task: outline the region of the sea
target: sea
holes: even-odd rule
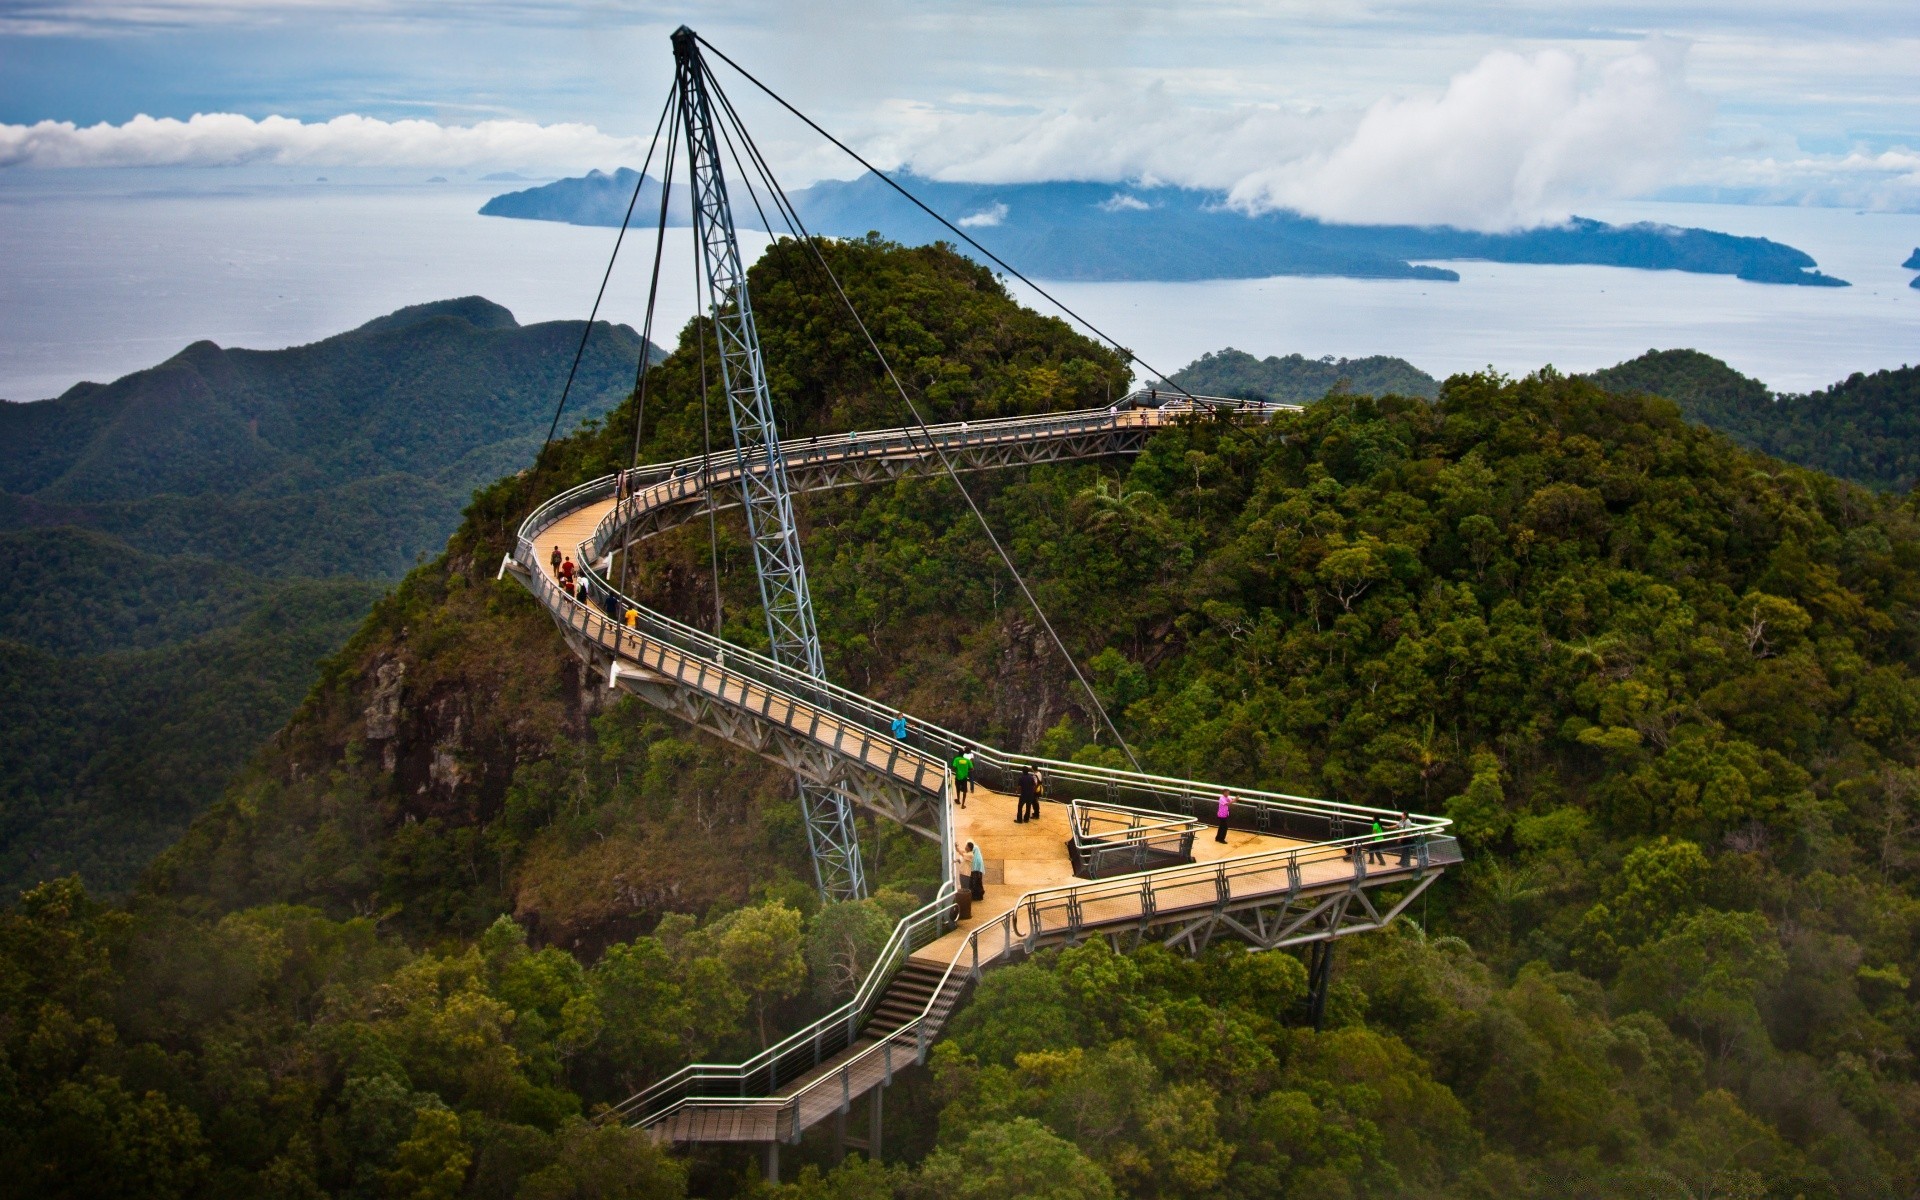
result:
[[[616,230],[478,216],[487,197],[523,184],[462,178],[396,180],[392,173],[293,175],[283,170],[81,172],[0,168],[0,397],[23,401],[55,396],[82,380],[105,382],[161,361],[201,338],[229,347],[275,348],[315,341],[409,304],[477,293],[508,307],[522,323],[587,316],[606,277],[600,316],[639,327],[645,310],[654,241],[651,230],[629,233],[608,276]],[[1615,222],[1654,221],[1776,239],[1805,250],[1848,289],[1751,284],[1728,277],[1618,268],[1451,262],[1459,283],[1305,277],[1174,283],[1038,282],[1052,297],[1139,356],[1142,379],[1229,346],[1258,355],[1398,355],[1436,376],[1488,367],[1515,376],[1550,365],[1564,372],[1591,371],[1656,348],[1692,347],[1717,356],[1780,391],[1811,391],[1859,372],[1920,362],[1920,292],[1900,264],[1920,246],[1920,216],[1833,209],[1634,202],[1592,207],[1581,214]],[[670,343],[697,305],[688,231],[669,230],[655,322],[656,340]],[[749,256],[765,247],[765,234],[742,236]],[[1021,299],[1050,310],[1047,299],[1015,285]]]

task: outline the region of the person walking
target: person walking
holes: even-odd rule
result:
[[[1398,827],[1400,831],[1399,847],[1400,851],[1398,865],[1403,868],[1410,866],[1413,849],[1412,823],[1409,813],[1403,810],[1401,814]]]
[[[1372,821],[1370,830],[1371,838],[1367,845],[1366,856],[1367,865],[1386,865],[1386,860],[1381,844],[1385,836],[1385,832],[1380,819],[1376,815]]]
[[[908,722],[904,713],[897,713],[891,722],[890,728],[893,736],[900,741],[905,741],[908,736]]]
[[[625,610],[623,619],[625,625],[629,630],[633,630],[637,629],[637,609],[628,605]]]
[[[1216,817],[1218,825],[1214,842],[1223,844],[1227,842],[1233,799],[1230,793],[1223,790],[1218,797],[1216,812]]]
[[[964,753],[956,753],[950,764],[954,779],[956,801],[959,807],[965,808],[970,787],[971,759]]]
[[[552,570],[557,573],[561,565],[563,556],[558,545],[555,545],[550,556],[550,565]]]
[[[1015,823],[1024,823],[1029,819],[1028,814],[1030,808],[1034,819],[1038,819],[1038,781],[1031,767],[1023,766],[1018,779],[1018,796]]]
[[[565,556],[557,569],[559,580],[570,596],[574,594],[574,583],[577,573],[577,569],[570,556]]]
[[[970,865],[969,889],[973,900],[979,901],[984,899],[984,859],[980,848],[973,841],[967,841]]]

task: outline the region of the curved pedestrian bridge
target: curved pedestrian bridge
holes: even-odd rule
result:
[[[895,708],[788,667],[620,596],[608,582],[614,556],[690,519],[739,505],[741,473],[765,469],[765,459],[727,451],[591,480],[545,502],[527,518],[501,571],[514,573],[551,613],[573,651],[609,683],[940,843],[949,874],[934,900],[901,922],[852,1001],[744,1063],[691,1065],[615,1109],[618,1116],[673,1141],[793,1142],[813,1123],[846,1115],[853,1101],[890,1082],[895,1071],[922,1060],[965,990],[984,970],[1048,946],[1099,937],[1132,944],[1148,938],[1194,952],[1223,935],[1271,950],[1381,929],[1460,857],[1443,818],[1043,759],[1001,750],[908,715],[906,737],[895,736]],[[1135,394],[1111,408],[817,437],[779,447],[793,491],[818,491],[927,474],[1136,453],[1157,430],[1184,420],[1269,420],[1292,407],[1210,399],[1163,405],[1158,396]],[[986,861],[986,899],[959,918],[959,851],[977,842]],[[1045,777],[1040,819],[1014,823],[1014,780],[1024,767]],[[960,809],[947,763],[959,752],[972,751],[974,792]],[[549,561],[554,549],[581,565],[577,596],[563,588]],[[1214,841],[1215,802],[1222,789],[1235,797],[1226,842]],[[877,1097],[870,1154],[878,1151]],[[1082,845],[1069,853],[1076,821]]]

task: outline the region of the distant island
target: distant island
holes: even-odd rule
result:
[[[1619,226],[1579,217],[1557,226],[1490,234],[1443,227],[1342,225],[1282,212],[1251,216],[1227,206],[1225,193],[1195,189],[1074,182],[1015,184],[947,183],[906,175],[903,183],[1003,258],[1037,277],[1083,281],[1173,281],[1301,275],[1457,281],[1458,273],[1433,261],[1474,260],[1543,265],[1598,265],[1730,275],[1751,282],[1833,287],[1847,282],[1821,272],[1811,255],[1769,239],[1649,223]],[[870,173],[850,181],[825,181],[792,194],[797,209],[812,231],[849,238],[875,231],[906,245],[955,240],[950,233]],[[609,174],[600,171],[494,197],[479,210],[483,215],[616,227],[626,215],[639,175],[625,168]],[[635,224],[651,226],[658,217],[659,184],[649,177],[633,210]],[[687,223],[685,204],[675,202],[668,224]]]

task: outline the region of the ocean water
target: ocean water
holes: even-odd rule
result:
[[[226,346],[273,348],[318,340],[406,304],[476,293],[508,306],[522,322],[586,316],[606,264],[615,231],[481,217],[475,211],[501,184],[285,181],[222,187],[218,173],[146,178],[130,172],[84,177],[16,170],[0,172],[0,397],[24,401],[56,395],[80,380],[106,381],[160,361],[202,337]],[[1730,278],[1608,268],[1455,263],[1460,283],[1293,278],[1192,283],[1042,284],[1158,370],[1173,371],[1202,353],[1231,345],[1256,354],[1400,355],[1435,375],[1489,366],[1517,375],[1550,363],[1567,372],[1606,366],[1651,348],[1694,347],[1716,355],[1782,391],[1821,387],[1852,372],[1920,362],[1920,295],[1899,265],[1920,243],[1920,217],[1839,210],[1640,203],[1611,206],[1592,214],[1612,221],[1657,220],[1775,238],[1806,250],[1853,288],[1823,289],[1747,284]],[[601,315],[638,326],[644,309],[651,233],[629,234]],[[687,231],[671,230],[656,334],[668,342],[696,305]],[[746,251],[756,254],[765,237],[747,237]]]

